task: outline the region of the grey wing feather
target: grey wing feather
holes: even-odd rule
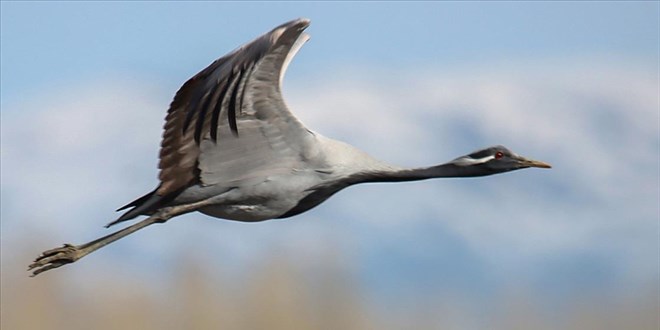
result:
[[[169,200],[186,188],[199,183],[206,185],[219,184],[293,168],[313,151],[313,135],[288,110],[281,96],[281,80],[289,62],[308,37],[303,31],[310,24],[308,19],[298,19],[283,24],[223,57],[217,60],[187,81],[176,94],[166,117],[160,153],[159,172],[160,186],[151,194],[166,197],[161,200]],[[127,220],[137,215],[133,210],[141,209],[141,215],[163,206],[157,203],[142,211],[139,199],[126,206],[134,207],[120,219]]]
[[[161,185],[157,192],[161,196],[177,191],[200,181],[204,184],[217,183],[215,179],[205,183],[203,172],[212,173],[222,170],[216,165],[204,163],[203,159],[212,159],[201,154],[221,153],[227,141],[250,132],[247,128],[242,133],[243,122],[256,119],[267,125],[269,120],[279,116],[292,123],[298,123],[285,106],[280,93],[280,78],[286,63],[306,38],[303,31],[310,23],[305,19],[299,19],[284,24],[216,61],[188,81],[177,93],[168,113],[161,150],[160,175]],[[227,153],[218,156],[224,159],[230,159],[239,155]],[[270,104],[273,108],[263,108],[264,103]],[[289,126],[286,130],[295,128]]]
[[[289,61],[302,44],[308,37],[302,33],[292,34],[290,30],[284,30],[279,37],[276,45],[242,75],[230,89],[234,95],[241,95],[240,102],[232,102],[233,98],[228,99],[225,106],[229,109],[236,109],[234,118],[228,116],[226,121],[219,121],[217,127],[217,138],[208,133],[200,143],[201,152],[199,159],[201,183],[206,185],[219,184],[234,184],[242,180],[281,173],[289,172],[304,165],[303,160],[312,156],[314,151],[313,144],[314,135],[308,130],[289,112],[281,94],[281,79]]]

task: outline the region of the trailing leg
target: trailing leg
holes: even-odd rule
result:
[[[163,223],[176,216],[194,211],[208,204],[207,200],[198,202],[189,204],[168,207],[161,209],[151,216],[137,223],[108,235],[84,244],[79,245],[65,244],[61,247],[45,251],[29,265],[28,271],[32,271],[31,278],[43,272],[71,263],[75,262],[85,256],[107,245],[139,230],[155,223]]]

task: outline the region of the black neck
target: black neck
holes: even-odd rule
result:
[[[467,177],[473,177],[490,175],[494,173],[478,166],[459,166],[452,163],[448,163],[430,167],[410,169],[394,171],[366,173],[356,176],[357,182],[391,182],[414,181],[436,178]]]

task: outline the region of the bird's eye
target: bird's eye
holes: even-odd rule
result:
[[[504,155],[503,153],[498,151],[498,153],[497,151],[494,157],[496,158],[494,159],[501,159]]]

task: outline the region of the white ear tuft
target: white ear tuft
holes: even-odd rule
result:
[[[494,155],[490,155],[485,157],[475,159],[468,156],[460,157],[451,162],[453,163],[460,166],[470,166],[485,163],[495,158],[495,156]]]

